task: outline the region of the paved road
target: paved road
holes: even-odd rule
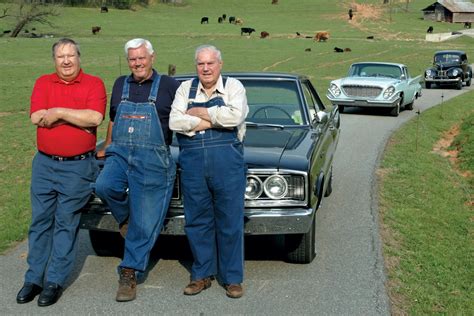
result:
[[[402,124],[417,115],[414,111],[403,111],[397,119],[377,111],[348,110],[342,117],[342,131],[335,163],[334,191],[330,197],[325,199],[317,215],[317,256],[313,263],[306,265],[296,265],[283,262],[280,258],[282,244],[279,238],[254,238],[246,240],[246,263],[245,296],[237,301],[226,297],[223,289],[216,284],[199,295],[192,297],[182,296],[182,290],[189,278],[190,254],[183,240],[162,240],[161,246],[155,251],[146,281],[138,286],[138,299],[128,303],[118,303],[114,301],[117,282],[115,268],[120,260],[116,258],[97,257],[92,250],[86,232],[80,232],[80,252],[73,280],[58,303],[49,307],[38,307],[35,302],[19,306],[14,299],[21,285],[26,265],[27,246],[24,241],[5,255],[0,256],[0,272],[2,283],[0,290],[0,315],[46,314],[89,315],[99,314],[220,315],[224,314],[271,315],[389,315],[389,303],[384,287],[385,280],[378,228],[378,212],[374,173],[388,137]],[[472,88],[460,90],[424,90],[424,96],[415,102],[415,110],[424,110]]]

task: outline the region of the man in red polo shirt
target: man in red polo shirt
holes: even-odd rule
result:
[[[33,124],[37,125],[37,144],[38,152],[35,156],[32,163],[31,196],[32,218],[29,234],[28,270],[25,275],[24,285],[17,295],[18,304],[30,302],[39,294],[38,306],[46,306],[54,304],[59,298],[66,281],[73,267],[76,251],[76,240],[80,216],[79,210],[85,205],[91,194],[90,184],[95,180],[97,169],[94,162],[94,154],[96,139],[96,128],[103,121],[106,105],[106,94],[104,84],[100,78],[83,73],[80,66],[80,47],[71,39],[63,38],[54,44],[52,50],[56,73],[41,76],[36,82],[31,97],[30,117]]]

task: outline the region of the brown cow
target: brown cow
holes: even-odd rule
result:
[[[235,20],[235,24],[238,25],[242,25],[243,23],[243,19],[239,18],[236,18]]]
[[[99,26],[93,26],[92,29],[92,34],[95,35],[101,30],[101,27]]]
[[[314,38],[314,40],[319,42],[328,40],[330,36],[329,33],[330,32],[324,31],[322,32],[317,32]]]
[[[269,33],[265,31],[262,31],[260,35],[261,35],[260,38],[263,38],[261,39],[266,38],[269,36]]]

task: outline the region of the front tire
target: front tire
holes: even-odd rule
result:
[[[333,174],[333,169],[331,165],[331,170],[330,170],[328,183],[325,191],[324,196],[326,197],[330,196],[333,190],[332,186]]]
[[[100,256],[119,257],[123,257],[124,249],[124,240],[118,232],[113,232],[94,230],[89,230],[89,235],[92,247],[97,255]]]
[[[315,238],[316,228],[316,213],[313,216],[312,224],[308,232],[303,234],[291,234],[285,235],[285,242],[286,260],[291,263],[307,264],[312,262],[316,255],[316,242]]]
[[[344,111],[344,106],[342,105],[338,105],[338,107],[339,113],[343,113]]]
[[[462,90],[462,86],[463,86],[462,80],[461,80],[457,82],[456,87],[457,90]]]
[[[431,83],[427,82],[425,82],[425,88],[427,89],[431,89]]]
[[[471,83],[472,77],[468,77],[470,78],[466,81],[466,85],[467,87],[471,86]]]
[[[398,117],[400,112],[400,104],[402,103],[402,99],[400,99],[397,103],[395,107],[391,109],[390,114],[391,116]]]

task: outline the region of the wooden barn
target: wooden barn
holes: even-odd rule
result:
[[[474,22],[474,5],[471,1],[467,0],[438,0],[438,1],[423,9],[422,8],[423,16],[424,20],[428,20],[440,22],[459,23],[470,23]]]

